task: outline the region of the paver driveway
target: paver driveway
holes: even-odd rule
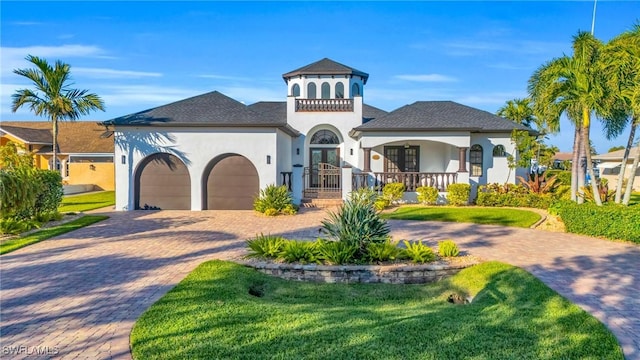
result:
[[[134,323],[144,310],[175,285],[200,263],[210,259],[236,259],[244,253],[244,240],[261,232],[300,238],[315,238],[325,213],[321,210],[304,210],[299,216],[274,218],[260,217],[249,211],[224,212],[220,211],[191,212],[179,211],[111,213],[109,220],[28,247],[0,257],[0,334],[2,342],[2,357],[25,358],[39,352],[47,357],[76,358],[129,358],[129,334]],[[390,221],[394,238],[425,239],[433,244],[439,239],[453,238],[466,250],[484,258],[501,260],[527,269],[559,292],[595,315],[612,329],[620,341],[628,359],[640,359],[640,247],[567,234],[559,234],[534,230],[447,223]]]

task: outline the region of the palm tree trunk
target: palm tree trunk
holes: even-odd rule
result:
[[[623,202],[624,206],[629,204],[631,194],[633,187],[634,182],[636,173],[640,162],[640,142],[638,142],[637,150],[631,169],[627,182],[627,186],[625,192]]]
[[[602,201],[600,197],[597,181],[593,169],[591,153],[589,143],[590,145],[589,139],[590,117],[589,109],[583,108],[583,115],[584,123],[582,136],[583,138],[583,145],[587,161],[586,160],[587,171],[590,177],[590,182],[594,197],[594,200],[597,206],[602,206]]]
[[[637,125],[638,117],[634,116],[632,119],[630,132],[627,145],[622,159],[621,168],[618,177],[615,196],[615,203],[621,203],[622,197],[622,191],[627,161],[628,163],[629,155],[630,151],[633,145],[633,141],[635,138],[635,133]],[[631,178],[633,179],[633,175]]]
[[[57,118],[54,114],[51,119],[53,126],[53,163],[52,170],[56,171],[57,169],[57,145],[58,127],[58,123]],[[62,167],[60,170],[62,177]]]
[[[576,126],[574,137],[574,141],[572,158],[571,173],[571,201],[577,202],[578,185],[578,181],[580,154],[580,127]]]

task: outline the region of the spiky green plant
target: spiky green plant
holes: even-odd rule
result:
[[[381,218],[371,203],[346,201],[337,212],[329,212],[328,218],[322,221],[322,231],[334,240],[346,243],[354,246],[364,253],[367,244],[372,243],[381,243],[385,241],[390,231],[389,226],[385,220]]]
[[[368,244],[366,249],[367,253],[367,259],[372,262],[391,261],[396,260],[402,258],[402,252],[400,248],[398,248],[397,243],[388,238],[385,242],[379,243],[372,243]]]
[[[359,249],[356,245],[348,243],[336,241],[326,241],[321,243],[319,251],[322,259],[323,260],[330,264],[335,265],[345,264],[354,262],[357,253]]]
[[[453,240],[445,240],[443,241],[439,241],[438,244],[438,252],[440,256],[445,257],[454,257],[459,255],[459,251],[458,247]]]
[[[411,242],[404,240],[403,242],[405,246],[404,253],[412,262],[417,263],[421,263],[430,262],[435,260],[435,255],[432,249],[420,241],[411,243]]]
[[[249,253],[245,256],[248,258],[270,258],[275,259],[279,258],[286,241],[283,237],[271,235],[265,235],[261,233],[260,235],[252,239],[247,240],[247,245],[249,249]]]

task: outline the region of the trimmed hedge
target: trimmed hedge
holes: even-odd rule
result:
[[[479,206],[502,207],[523,207],[545,209],[550,207],[554,200],[552,197],[543,195],[533,194],[518,194],[506,193],[502,194],[500,193],[482,192],[482,191],[478,193],[476,203]]]
[[[447,190],[447,200],[450,205],[457,206],[461,206],[468,205],[469,201],[470,193],[470,184],[457,183],[448,185]]]
[[[587,203],[579,205],[569,201],[563,201],[555,204],[552,210],[558,214],[563,221],[568,232],[617,240],[627,240],[640,244],[640,207],[629,207],[612,204],[598,207],[595,204]]]

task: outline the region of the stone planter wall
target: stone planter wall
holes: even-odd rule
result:
[[[427,264],[423,265],[338,265],[334,266],[313,264],[307,265],[259,262],[241,262],[246,266],[251,267],[263,273],[289,280],[331,283],[379,283],[402,284],[420,284],[438,281],[456,274],[462,269],[475,264],[469,263],[454,265]]]

